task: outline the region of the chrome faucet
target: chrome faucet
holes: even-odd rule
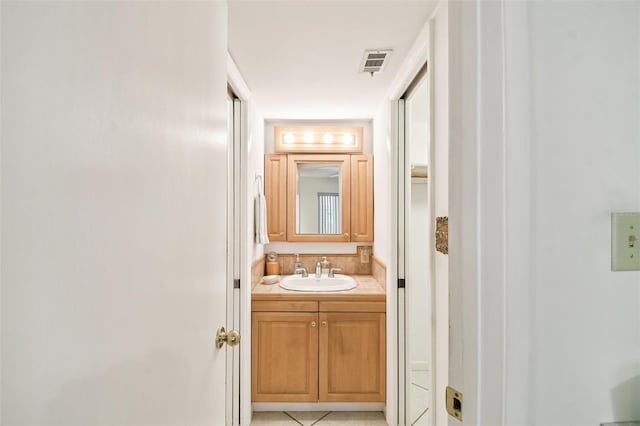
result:
[[[321,262],[318,261],[316,265],[315,278],[321,278],[322,269],[321,266]]]
[[[340,272],[343,270],[340,268],[331,268],[328,275],[329,278],[334,278],[335,276],[334,272]]]
[[[300,274],[304,278],[308,277],[308,273],[306,269],[307,268],[301,267],[294,269],[294,273],[295,275]]]

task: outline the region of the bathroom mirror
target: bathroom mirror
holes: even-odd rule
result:
[[[341,234],[340,177],[341,165],[333,163],[302,163],[297,165],[296,200],[296,233],[301,234]]]
[[[349,195],[349,155],[289,155],[288,175],[288,209],[287,232],[289,241],[349,241],[350,200]]]

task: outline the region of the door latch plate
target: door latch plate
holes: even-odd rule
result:
[[[446,407],[448,414],[460,421],[462,421],[462,409],[463,397],[462,393],[448,386],[446,389]]]

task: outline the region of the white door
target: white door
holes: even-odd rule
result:
[[[222,2],[163,3],[93,2],[1,3],[2,50],[1,57],[2,289],[2,424],[129,425],[225,425],[225,364],[227,349],[214,346],[216,328],[226,325],[227,139],[226,80],[226,4]]]

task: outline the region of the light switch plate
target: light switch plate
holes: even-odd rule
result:
[[[611,267],[612,271],[633,271],[640,270],[640,212],[631,212],[627,213],[612,213],[611,218]]]

